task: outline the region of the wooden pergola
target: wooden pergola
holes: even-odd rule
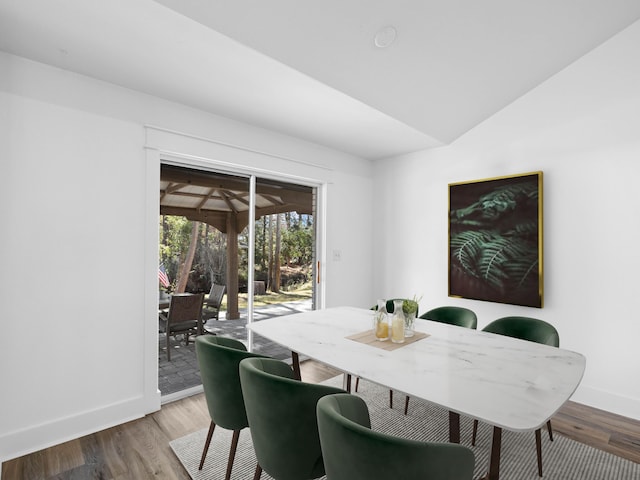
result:
[[[243,177],[167,165],[162,165],[160,187],[160,214],[182,216],[193,221],[199,221],[210,225],[227,236],[227,276],[226,280],[227,302],[227,319],[239,319],[238,298],[239,289],[238,264],[238,236],[249,224],[249,179]],[[313,188],[309,187],[263,179],[257,179],[256,184],[256,199],[255,220],[267,215],[294,211],[300,214],[313,214]]]

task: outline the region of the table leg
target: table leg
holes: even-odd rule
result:
[[[498,427],[493,427],[493,433],[492,444],[489,471],[487,478],[489,480],[498,480],[499,478],[500,461],[501,441],[502,429]]]
[[[344,373],[343,376],[343,388],[346,392],[351,393],[351,378],[352,380],[351,374]]]
[[[449,441],[452,443],[460,443],[460,415],[457,413],[449,411]]]
[[[297,380],[301,380],[301,374],[299,360],[299,356],[297,352],[292,351],[292,367],[294,372],[294,376]]]
[[[537,429],[535,432],[536,448],[537,453],[537,457],[538,473],[541,478],[542,476],[542,460],[541,433],[541,429]]]

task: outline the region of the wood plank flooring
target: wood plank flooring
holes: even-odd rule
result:
[[[632,419],[569,401],[552,419],[553,430],[575,440],[635,462],[640,464],[640,422]]]
[[[43,450],[3,463],[2,468],[2,480],[136,480],[145,479],[190,480],[169,446],[168,442],[208,426],[209,418],[204,396],[200,394],[164,405],[161,410],[143,418]],[[636,462],[640,464],[640,422],[575,403],[569,402],[552,420],[554,430],[571,438]],[[317,362],[307,361],[302,363],[302,376],[305,381],[317,383],[337,375],[339,372]]]

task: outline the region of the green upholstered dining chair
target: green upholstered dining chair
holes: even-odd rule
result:
[[[474,455],[469,448],[456,444],[423,442],[385,434],[371,430],[370,418],[366,404],[361,398],[350,394],[339,394],[323,397],[317,403],[317,418],[321,445],[327,477],[332,480],[393,480],[397,479],[410,480],[470,480],[473,476],[475,460]]]
[[[400,298],[398,299],[392,299],[386,300],[386,309],[387,313],[392,314],[395,312],[395,303],[394,305],[395,300],[411,300],[409,299],[404,299]],[[393,390],[389,389],[389,407],[393,409]],[[359,391],[358,390],[360,377],[356,377],[355,388],[355,392]],[[371,310],[378,310],[378,305],[371,306]],[[416,312],[417,317],[418,312]],[[350,377],[349,382],[350,384]]]
[[[482,329],[483,331],[511,337],[547,345],[555,347],[559,347],[559,335],[556,329],[550,324],[542,320],[528,317],[518,316],[508,316],[495,320]],[[541,428],[535,431],[537,459],[539,476],[542,476]],[[475,445],[477,431],[478,421],[474,419],[472,437],[472,445]],[[547,423],[547,427],[550,440],[553,441],[553,433],[550,419]]]
[[[463,307],[451,306],[441,306],[430,310],[417,318],[420,318],[456,326],[473,329],[477,329],[477,315],[471,310]],[[406,396],[404,414],[408,414],[409,396]]]
[[[462,327],[473,329],[477,329],[477,315],[471,310],[463,307],[451,306],[442,306],[430,310],[418,318],[420,318]]]
[[[344,393],[344,390],[323,385],[306,383],[295,379],[293,369],[285,363],[274,359],[251,358],[243,360],[240,364],[240,377],[252,440],[258,463],[254,480],[259,480],[262,470],[278,480],[300,480],[317,478],[325,474],[318,432],[316,413],[316,405],[319,398],[336,393]]]
[[[262,356],[247,352],[243,342],[230,338],[210,335],[198,336],[195,342],[198,362],[207,405],[211,420],[208,433],[202,454],[199,469],[203,467],[215,427],[217,426],[233,431],[232,439],[225,479],[229,479],[231,474],[240,432],[248,425],[240,381],[239,372],[239,364],[242,359]]]

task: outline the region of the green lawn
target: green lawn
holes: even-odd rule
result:
[[[264,295],[256,295],[254,299],[254,306],[259,306],[284,303],[289,302],[306,300],[312,298],[312,287],[310,283],[301,286],[297,289],[286,291],[282,291],[279,293],[268,292]],[[247,293],[240,293],[238,301],[240,310],[247,307]],[[226,310],[226,296],[225,294],[222,304],[222,310]]]

